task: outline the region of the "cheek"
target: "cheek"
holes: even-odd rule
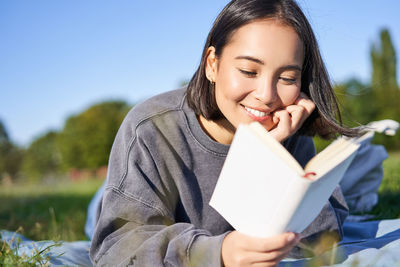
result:
[[[279,95],[282,102],[283,106],[288,106],[294,103],[298,97],[300,93],[300,87],[294,86],[289,86],[291,87],[282,88],[282,90],[280,90]]]
[[[240,75],[236,69],[224,70],[220,69],[219,73],[221,73],[217,78],[217,94],[223,95],[231,100],[235,100],[239,101],[245,97],[248,93],[252,85],[250,80],[245,78]]]

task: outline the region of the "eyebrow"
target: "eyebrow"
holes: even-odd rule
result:
[[[249,56],[238,56],[234,58],[239,60],[243,59],[255,62],[256,63],[263,65],[265,64],[262,60]]]
[[[288,70],[293,70],[297,71],[302,72],[302,68],[300,66],[296,65],[288,65],[284,66],[281,66],[283,67],[279,68],[281,71]]]
[[[261,65],[265,65],[264,61],[261,60],[257,58],[255,58],[251,56],[238,56],[234,58],[238,60],[248,60],[257,63]],[[280,67],[280,70],[296,70],[301,72],[302,70],[302,68],[300,66],[296,65],[288,65]]]

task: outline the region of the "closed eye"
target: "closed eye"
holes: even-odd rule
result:
[[[257,74],[257,72],[248,71],[241,69],[239,69],[240,72],[245,75],[249,77],[255,77]]]
[[[293,78],[279,77],[279,79],[283,80],[285,82],[292,84],[296,83],[297,79]]]

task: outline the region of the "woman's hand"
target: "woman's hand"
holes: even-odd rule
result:
[[[286,139],[300,129],[301,126],[307,118],[308,118],[315,108],[315,104],[303,93],[300,93],[299,97],[295,100],[294,104],[288,106],[283,109],[274,112],[273,120],[276,125],[274,128],[269,131],[274,138],[280,142],[284,141]]]
[[[293,233],[286,233],[268,238],[257,238],[246,235],[236,231],[233,231],[224,238],[221,251],[223,263],[225,267],[236,266],[276,266],[289,252],[298,242],[300,239],[300,235]]]

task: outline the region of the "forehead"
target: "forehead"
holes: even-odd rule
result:
[[[259,58],[268,62],[274,59],[277,60],[301,63],[303,62],[304,54],[303,43],[296,32],[292,27],[273,19],[266,19],[252,22],[241,27],[234,32],[231,37],[229,42],[225,47],[221,56],[237,56],[238,54],[242,54]]]

